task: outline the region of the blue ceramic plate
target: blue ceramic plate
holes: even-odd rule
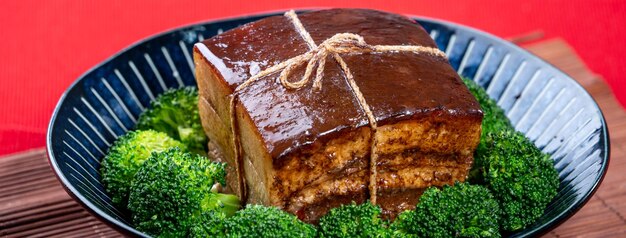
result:
[[[547,232],[571,216],[584,205],[596,190],[606,171],[609,158],[609,139],[606,124],[599,107],[584,89],[571,78],[537,57],[510,43],[483,32],[463,26],[434,19],[416,18],[448,56],[451,64],[460,74],[476,81],[503,107],[518,131],[523,132],[545,152],[551,154],[560,175],[561,183],[557,196],[540,219],[532,226],[511,236],[534,236]],[[194,43],[240,25],[276,14],[266,14],[202,23],[176,29],[143,40],[118,53],[80,77],[64,94],[57,105],[50,122],[47,137],[47,147],[50,162],[56,174],[68,192],[89,211],[116,229],[131,235],[147,236],[132,227],[128,213],[113,206],[100,181],[100,162],[115,139],[134,127],[139,114],[146,108],[154,97],[169,88],[176,88],[186,85],[195,85],[192,57],[192,47]]]

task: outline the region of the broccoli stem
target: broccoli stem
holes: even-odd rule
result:
[[[224,213],[228,217],[232,216],[241,207],[239,198],[235,195],[230,194],[216,193],[212,192],[207,194],[203,200],[202,199],[201,206],[203,211],[208,210],[215,210]]]
[[[222,211],[226,214],[227,217],[234,215],[236,211],[238,211],[240,207],[241,207],[239,198],[235,195],[218,193],[217,196],[218,201],[220,202],[220,206],[222,207]]]
[[[189,138],[193,136],[194,130],[193,128],[188,127],[178,126],[177,129],[179,137],[181,140],[186,141],[184,140],[189,140]]]

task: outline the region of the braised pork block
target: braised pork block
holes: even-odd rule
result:
[[[200,97],[199,105],[202,122],[210,141],[211,154],[228,164],[228,188],[247,202],[275,206],[297,215],[305,221],[314,222],[331,208],[354,201],[360,203],[368,200],[381,206],[386,216],[392,218],[401,211],[413,208],[424,189],[465,180],[473,160],[472,156],[480,138],[482,113],[478,104],[445,58],[422,53],[402,52],[367,53],[341,53],[375,121],[373,125],[339,64],[330,55],[325,62],[321,89],[313,91],[311,84],[299,89],[285,88],[277,79],[280,72],[271,73],[235,92],[238,86],[261,71],[309,51],[310,47],[287,16],[273,16],[232,29],[195,45],[194,58]],[[360,34],[369,45],[414,45],[436,48],[436,44],[416,22],[403,16],[371,10],[355,9],[330,9],[299,14],[298,18],[315,43],[320,43],[338,33]],[[297,81],[303,76],[303,66],[294,69],[288,81]]]

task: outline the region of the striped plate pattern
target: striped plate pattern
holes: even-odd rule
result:
[[[511,237],[536,235],[545,232],[569,217],[589,199],[602,179],[608,162],[609,150],[607,128],[601,112],[596,104],[584,89],[573,80],[547,63],[511,44],[479,31],[451,23],[430,19],[416,18],[448,56],[452,65],[460,75],[471,78],[485,88],[505,111],[518,130],[523,132],[545,152],[551,154],[560,173],[561,184],[557,197],[537,223]],[[268,15],[259,15],[192,25],[157,35],[135,44],[117,54],[80,77],[63,95],[55,110],[50,123],[47,138],[47,147],[50,161],[56,174],[70,194],[91,212],[117,229],[131,235],[147,236],[132,228],[128,212],[113,206],[100,181],[100,162],[115,139],[134,127],[139,115],[157,95],[170,88],[177,88],[187,85],[195,85],[191,50],[194,43],[245,23],[257,20]]]

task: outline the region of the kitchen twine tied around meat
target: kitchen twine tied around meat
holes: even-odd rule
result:
[[[235,98],[238,92],[263,77],[280,71],[279,80],[283,87],[290,89],[300,89],[306,86],[310,81],[313,74],[313,69],[317,66],[313,80],[312,91],[320,90],[322,86],[323,73],[327,58],[330,54],[340,66],[345,75],[350,86],[358,100],[360,105],[364,111],[372,128],[376,129],[377,123],[371,110],[354,79],[353,75],[344,60],[340,57],[339,53],[382,53],[387,52],[391,53],[406,52],[410,52],[418,54],[426,54],[442,58],[446,58],[446,54],[437,48],[413,45],[370,45],[366,43],[363,37],[357,34],[349,33],[338,33],[323,41],[320,45],[316,45],[309,33],[302,24],[294,10],[290,10],[283,15],[290,19],[296,30],[309,47],[309,51],[305,53],[286,60],[280,63],[270,67],[252,76],[237,87],[234,91],[231,98],[232,122],[234,123]],[[289,81],[288,79],[294,69],[306,63],[306,68],[304,74],[300,80],[293,82]],[[235,146],[238,146],[237,139],[234,138]],[[237,158],[239,156],[239,149],[236,149]],[[233,123],[232,127],[234,132],[236,126]]]
[[[426,54],[442,58],[446,58],[446,54],[437,48],[431,47],[412,45],[370,45],[366,43],[363,37],[357,34],[349,33],[340,33],[336,34],[322,42],[320,45],[316,45],[309,33],[302,24],[294,10],[290,10],[283,15],[290,19],[299,35],[303,38],[309,47],[309,51],[303,54],[296,56],[266,69],[254,75],[240,85],[234,90],[234,94],[261,78],[280,71],[279,80],[283,87],[290,89],[300,89],[306,86],[310,81],[313,74],[313,69],[317,66],[313,80],[312,88],[314,91],[322,88],[323,73],[327,58],[330,54],[340,66],[346,77],[361,106],[365,111],[372,126],[376,127],[376,121],[370,109],[357,85],[349,68],[339,54],[344,53],[378,53],[389,52],[393,53],[402,52],[412,52],[418,54]],[[306,68],[304,74],[300,80],[293,82],[289,81],[288,79],[294,69],[306,63]]]

